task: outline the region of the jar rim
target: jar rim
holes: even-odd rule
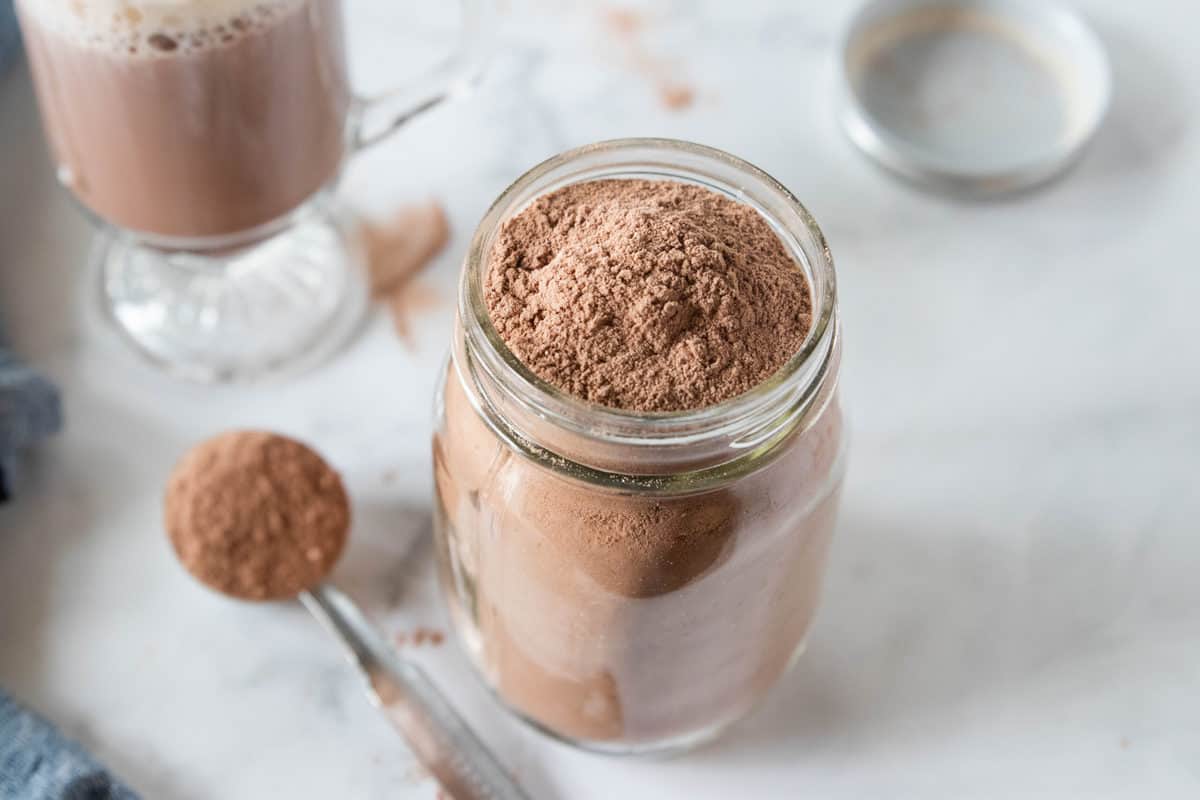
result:
[[[491,427],[506,429],[505,437],[526,451],[552,455],[595,475],[683,475],[744,461],[755,461],[806,420],[815,419],[836,383],[835,355],[838,326],[836,280],[829,246],[812,215],[784,185],[761,169],[724,151],[687,141],[657,138],[633,138],[603,141],[566,151],[530,168],[498,196],[477,227],[466,256],[459,298],[460,331],[455,348],[466,348],[455,362],[465,386],[474,383],[473,402]],[[599,405],[568,393],[540,378],[510,350],[493,323],[484,298],[485,270],[492,240],[502,224],[540,196],[567,185],[605,178],[643,178],[677,180],[705,186],[753,207],[775,231],[807,276],[814,303],[814,322],[801,346],[776,372],[745,393],[710,406],[669,412],[634,411]],[[601,451],[589,452],[583,460],[541,440],[537,433],[514,421],[514,417],[551,426],[581,443],[648,454],[636,458],[654,461],[649,453],[678,464],[682,471],[645,473],[616,467]]]

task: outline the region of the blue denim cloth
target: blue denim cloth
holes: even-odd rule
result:
[[[18,705],[0,689],[0,800],[136,800],[136,795],[116,782],[75,743],[62,737],[49,723]],[[22,364],[0,346],[0,501],[6,498],[18,455],[24,449],[61,426],[61,410],[58,392],[52,384]],[[5,0],[0,0],[0,12],[4,11]]]
[[[12,0],[0,0],[0,74],[15,61],[19,50],[19,33]]]
[[[44,378],[22,364],[0,346],[0,503],[7,499],[11,490],[18,455],[26,448],[58,430],[62,423],[61,406],[57,389]]]
[[[0,503],[8,497],[19,451],[41,437],[57,430],[61,423],[60,405],[54,387],[18,363],[0,344]],[[0,0],[0,75],[16,60],[21,46],[13,0]]]
[[[32,712],[19,706],[0,689],[0,800],[138,800],[138,796],[120,783],[88,756],[78,744],[65,738],[50,724]]]
[[[76,743],[64,737],[44,719],[22,707],[0,689],[0,800],[138,800],[137,795],[118,782],[100,766]],[[0,503],[7,499],[19,454],[40,439],[57,431],[62,423],[61,405],[57,389],[48,381],[21,363],[0,345]],[[19,49],[19,37],[11,0],[0,0],[0,74],[15,60]]]

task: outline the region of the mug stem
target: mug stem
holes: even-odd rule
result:
[[[386,138],[410,120],[448,100],[464,95],[474,89],[482,79],[489,56],[493,23],[493,0],[459,0],[462,17],[462,27],[456,51],[424,75],[407,86],[388,91],[372,97],[356,97],[353,104],[348,141],[351,152],[357,152]]]

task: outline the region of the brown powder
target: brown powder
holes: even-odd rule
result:
[[[638,75],[654,86],[661,105],[668,111],[683,111],[693,105],[696,95],[694,89],[679,79],[677,66],[672,60],[653,53],[644,41],[650,20],[646,15],[634,9],[622,7],[601,8],[601,21],[611,38],[624,50],[627,60]],[[605,47],[606,58],[611,48]]]
[[[693,105],[695,98],[695,91],[690,87],[685,85],[669,83],[664,83],[659,88],[659,96],[663,105],[670,110],[683,110]]]
[[[465,642],[479,641],[477,655],[490,681],[507,703],[560,734],[589,741],[647,741],[679,735],[736,717],[757,702],[786,669],[813,620],[837,502],[842,421],[831,383],[814,404],[827,409],[812,425],[781,444],[780,457],[731,485],[693,494],[658,496],[603,489],[567,478],[513,453],[476,414],[453,369],[445,386],[445,426],[434,439],[434,470],[442,535],[447,537],[445,575],[467,576],[454,586],[470,587],[451,601],[470,620]],[[499,535],[478,536],[485,528]]]
[[[383,298],[402,288],[435,256],[442,250],[449,238],[449,227],[443,208],[435,202],[430,201],[423,204],[404,207],[385,222],[364,225],[363,232],[367,253],[372,293],[376,298]]]
[[[399,338],[411,349],[415,348],[415,338],[413,330],[414,318],[420,314],[437,308],[441,303],[441,296],[435,288],[419,281],[414,281],[391,294],[388,300],[388,307],[391,313],[393,328]]]
[[[168,482],[165,505],[165,525],[177,555],[191,574],[215,590],[246,600],[270,600],[290,598],[322,581],[337,561],[347,538],[350,520],[348,497],[339,476],[317,453],[298,441],[274,433],[234,430],[196,445],[177,465]]]
[[[641,14],[636,10],[627,8],[611,8],[602,11],[602,16],[606,26],[615,35],[625,37],[632,36],[640,32],[644,25],[644,20]]]
[[[401,631],[394,634],[394,640],[399,647],[409,644],[418,647],[428,644],[435,647],[441,646],[444,642],[445,636],[441,630],[423,627],[417,627],[411,634]]]
[[[840,483],[841,419],[833,380],[823,383],[811,407],[818,411],[754,469],[722,485],[692,492],[650,492],[583,481],[515,451],[479,416],[468,371],[449,370],[444,394],[445,414],[433,445],[442,568],[462,640],[506,703],[560,735],[597,743],[660,743],[730,722],[761,701],[801,648],[816,609]],[[706,406],[746,392],[778,370],[801,346],[812,325],[812,296],[804,274],[765,218],[752,208],[697,185],[639,180],[607,180],[572,185],[539,198],[500,228],[484,268],[484,299],[491,318],[513,352],[539,376],[578,397],[612,407],[664,412]],[[522,418],[533,440],[566,459],[596,466],[591,438],[562,436],[553,421]],[[639,467],[669,475],[680,468],[666,454],[661,466],[639,462]],[[834,350],[829,374],[837,374],[840,355]]]
[[[678,182],[634,179],[579,182],[538,198],[503,226],[490,254],[485,285],[485,301],[498,332],[520,360],[542,379],[580,398],[606,406],[637,411],[675,411],[709,406],[746,392],[774,373],[800,348],[811,326],[811,293],[801,269],[764,218],[751,207],[702,187]]]
[[[412,321],[415,316],[440,305],[440,297],[435,289],[416,280],[417,276],[441,251],[449,240],[450,229],[444,210],[438,202],[430,201],[423,204],[403,207],[386,222],[367,224],[362,227],[362,236],[366,249],[372,295],[388,307],[396,334],[408,345],[413,346]]]

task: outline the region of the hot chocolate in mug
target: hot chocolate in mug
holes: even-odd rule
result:
[[[365,309],[366,290],[357,247],[328,199],[347,156],[387,135],[406,120],[471,85],[481,71],[486,1],[460,0],[463,35],[457,54],[412,86],[372,99],[356,97],[347,76],[341,0],[16,0],[45,129],[60,180],[103,227],[97,251],[102,305],[139,352],[169,370],[201,380],[239,380],[314,361],[346,338]]]

